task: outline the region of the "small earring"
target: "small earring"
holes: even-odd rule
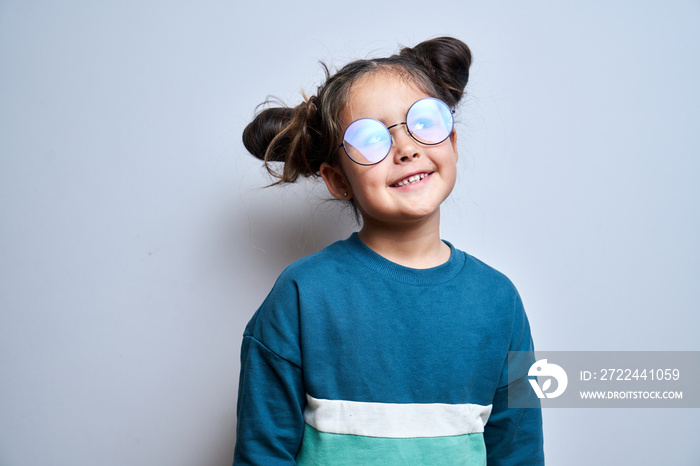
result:
[[[348,192],[344,192],[343,196],[346,197],[348,196]]]

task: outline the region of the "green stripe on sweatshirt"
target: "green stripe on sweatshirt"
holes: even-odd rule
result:
[[[441,466],[486,466],[486,451],[482,432],[455,436],[408,438],[388,438],[326,433],[317,430],[307,424],[305,427],[302,447],[296,459],[298,465],[369,466],[373,465],[390,466],[420,465]]]

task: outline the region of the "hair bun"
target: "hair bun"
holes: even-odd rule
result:
[[[441,37],[422,42],[412,48],[405,48],[400,51],[400,55],[413,60],[420,64],[444,91],[443,97],[449,105],[454,106],[458,103],[463,94],[469,78],[469,70],[472,60],[471,51],[465,43],[458,39],[450,37]]]
[[[271,175],[280,179],[280,182],[293,182],[300,176],[309,176],[316,175],[323,160],[319,160],[318,154],[326,154],[319,146],[318,136],[320,132],[318,128],[320,116],[316,104],[318,98],[311,96],[295,107],[271,107],[260,112],[246,127],[243,132],[242,139],[245,147],[252,155],[264,161],[266,168]],[[279,170],[271,166],[268,162],[283,162],[284,166]]]
[[[249,152],[259,159],[270,161],[285,161],[285,152],[282,150],[271,151],[268,155],[268,149],[273,140],[288,126],[292,119],[294,111],[290,108],[286,107],[276,107],[272,108],[268,108],[259,113],[244,129],[242,137],[244,145]]]

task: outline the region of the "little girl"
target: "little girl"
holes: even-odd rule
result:
[[[508,351],[534,351],[529,326],[518,292],[505,276],[439,238],[440,206],[455,186],[458,154],[453,114],[468,81],[471,54],[469,48],[457,39],[446,37],[426,41],[387,58],[353,61],[328,78],[316,93],[294,108],[268,108],[256,116],[243,133],[244,146],[284,182],[293,182],[300,176],[321,176],[332,196],[350,203],[362,219],[361,231],[287,267],[245,329],[241,357],[237,435],[234,464],[394,465],[485,465],[543,465],[541,410],[508,408]],[[284,162],[280,174],[271,169],[270,162]]]

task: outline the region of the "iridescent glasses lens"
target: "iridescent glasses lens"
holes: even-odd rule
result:
[[[337,148],[343,147],[350,159],[359,165],[373,165],[382,161],[390,152],[393,140],[389,130],[400,125],[405,125],[408,133],[414,140],[423,145],[438,145],[448,138],[454,128],[453,112],[445,103],[438,99],[430,97],[418,100],[408,109],[405,122],[398,123],[388,127],[378,120],[367,118],[358,119],[349,125],[344,134],[343,141]]]

